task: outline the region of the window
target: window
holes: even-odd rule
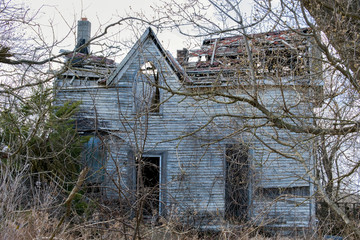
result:
[[[309,196],[310,192],[310,190],[309,186],[299,186],[295,187],[275,188],[260,188],[256,190],[256,195],[259,196],[263,197],[265,199],[271,200],[275,200],[279,197],[281,196],[296,197],[304,197]]]
[[[154,64],[151,62],[147,62],[141,66],[140,70],[137,75],[136,81],[135,98],[135,107],[137,113],[160,113],[160,106],[161,102],[160,95],[160,90],[159,86],[160,82],[160,75]]]
[[[89,141],[84,144],[83,159],[83,164],[89,168],[88,176],[86,180],[90,192],[100,192],[101,184],[104,182],[105,172],[104,165],[105,167],[105,158],[106,156],[102,140],[98,137],[94,136],[89,139]]]
[[[225,219],[230,220],[245,221],[247,217],[249,202],[249,172],[248,153],[248,149],[246,146],[239,144],[232,145],[228,145],[226,148],[225,171]]]

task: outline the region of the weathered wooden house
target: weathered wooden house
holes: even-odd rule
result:
[[[186,222],[192,220],[201,227],[213,228],[238,223],[294,229],[310,228],[315,220],[314,189],[309,173],[313,173],[312,143],[306,134],[295,133],[284,128],[280,129],[267,119],[265,107],[280,119],[301,125],[311,113],[316,102],[313,94],[320,84],[312,73],[315,63],[311,61],[312,47],[304,29],[301,36],[288,31],[252,35],[250,39],[239,36],[204,40],[202,49],[190,51],[185,49],[178,51],[177,60],[164,50],[152,29],[148,28],[118,66],[108,59],[88,55],[89,50],[67,56],[72,66],[55,81],[57,104],[67,101],[81,101],[80,110],[77,116],[77,130],[83,134],[93,136],[84,149],[84,159],[92,169],[88,184],[101,185],[104,196],[115,199],[123,199],[134,212],[140,206],[138,202],[145,199],[144,215],[162,215],[171,219],[174,215]],[[78,39],[88,40],[90,33],[79,33]],[[89,22],[84,19],[79,23],[88,28]],[[299,118],[286,119],[289,112]]]

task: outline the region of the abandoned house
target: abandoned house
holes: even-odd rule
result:
[[[303,34],[285,31],[255,34],[248,37],[234,36],[204,40],[200,49],[194,50],[183,49],[178,51],[176,59],[163,48],[152,29],[148,27],[119,65],[109,59],[90,55],[90,46],[85,45],[76,53],[68,54],[69,69],[58,77],[55,82],[57,105],[69,101],[82,101],[76,117],[76,127],[81,134],[92,136],[84,148],[84,160],[91,169],[88,179],[89,185],[96,186],[106,198],[124,200],[131,210],[136,212],[139,200],[144,200],[143,211],[144,216],[161,215],[165,217],[180,216],[183,221],[206,228],[215,228],[229,224],[245,223],[275,228],[302,229],[311,228],[315,220],[314,188],[309,173],[313,173],[312,142],[306,135],[277,128],[267,120],[259,107],[247,100],[256,98],[257,103],[279,116],[287,111],[302,117],[293,124],[301,124],[318,103],[316,96],[321,84],[311,70],[317,66],[310,56],[315,53],[305,29],[298,30]],[[83,18],[78,25],[78,48],[90,39],[90,22]]]

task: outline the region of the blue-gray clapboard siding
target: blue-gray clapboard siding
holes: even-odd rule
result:
[[[161,85],[167,85],[173,89],[192,93],[183,87],[177,76],[171,70],[151,38],[147,39],[139,52],[131,58],[121,79],[114,79],[112,86],[99,85],[93,80],[73,80],[69,73],[66,79],[57,79],[56,84],[57,89],[56,96],[58,105],[67,100],[81,102],[77,126],[80,131],[102,129],[111,132],[112,136],[108,137],[108,149],[106,171],[115,181],[108,181],[108,187],[115,190],[107,192],[114,197],[120,187],[124,193],[132,189],[130,152],[135,150],[135,135],[139,144],[146,136],[145,152],[166,152],[166,158],[164,191],[166,192],[165,205],[175,213],[192,209],[198,212],[206,212],[221,218],[224,211],[225,201],[224,155],[226,144],[242,141],[251,147],[252,201],[250,205],[251,219],[257,222],[269,221],[270,225],[284,227],[308,227],[312,216],[311,207],[312,201],[306,197],[285,196],[279,199],[266,199],[256,195],[256,188],[280,188],[311,186],[305,166],[311,169],[311,141],[305,141],[306,137],[268,126],[255,129],[248,128],[243,131],[238,131],[246,124],[251,125],[264,123],[265,119],[248,120],[225,117],[218,118],[206,128],[188,137],[177,139],[196,130],[208,121],[213,114],[233,114],[248,117],[261,114],[245,102],[228,105],[220,104],[207,100],[195,100],[191,97],[175,95],[161,89],[161,101],[169,99],[161,105],[160,114],[150,114],[146,124],[145,117],[136,119],[136,111],[134,107],[134,80],[144,62],[153,61],[163,74]],[[269,83],[259,88],[259,102],[281,114],[284,100],[293,113],[304,116],[309,113],[309,106],[306,97],[291,85],[280,87]],[[270,150],[254,137],[253,133],[257,134],[265,143],[278,150],[293,155],[295,150],[289,146],[282,145],[271,139],[270,135],[278,135],[280,139],[290,144],[295,139],[304,138],[303,149],[298,150],[305,160],[301,162],[285,157]],[[232,94],[248,97],[244,90],[231,90]],[[216,142],[234,131],[239,132],[220,142]],[[252,86],[244,87],[251,91]],[[89,73],[80,73],[85,76]]]

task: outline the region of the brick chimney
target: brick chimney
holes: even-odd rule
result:
[[[82,19],[78,21],[77,32],[77,43],[76,48],[80,47],[81,46],[87,42],[90,38],[91,34],[91,23],[86,19],[88,18],[80,18]],[[90,52],[90,46],[88,46],[86,47],[81,49],[79,52],[86,54],[89,54]]]
[[[177,50],[177,61],[180,62],[178,63],[182,65],[187,63],[189,59],[189,53],[188,49],[184,48],[181,50]]]

